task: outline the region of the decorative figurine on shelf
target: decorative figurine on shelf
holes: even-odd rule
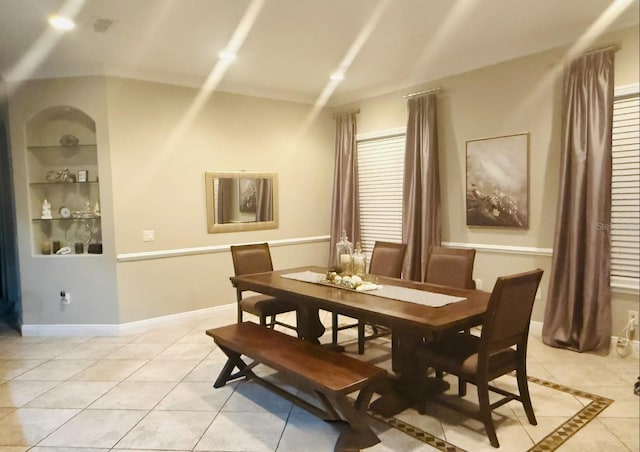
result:
[[[42,219],[52,219],[51,205],[49,201],[45,198],[42,205],[41,218]]]
[[[71,173],[68,168],[60,171],[52,170],[48,171],[46,175],[46,182],[55,182],[60,183],[67,182],[71,183],[75,182],[75,175]]]
[[[74,146],[78,144],[79,143],[79,139],[75,136],[71,134],[64,134],[66,135],[62,135],[59,141],[59,143],[63,146]]]
[[[90,203],[89,201],[85,201],[84,207],[80,214],[81,218],[90,218],[93,216],[93,212],[91,208]]]
[[[100,202],[96,201],[93,213],[95,217],[100,217],[101,215],[101,213],[99,203]]]
[[[343,229],[340,240],[336,245],[336,269],[338,273],[350,274],[352,271],[352,263],[353,247],[352,243],[348,240],[345,229],[344,231]]]

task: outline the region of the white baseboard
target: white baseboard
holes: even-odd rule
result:
[[[534,334],[540,337],[542,336],[542,329],[543,323],[541,322],[535,321],[531,321],[530,324],[530,334]]]
[[[178,324],[209,317],[215,314],[219,314],[223,312],[227,314],[235,314],[236,310],[236,303],[229,304],[148,319],[121,324],[26,324],[21,326],[21,336],[56,337],[85,336],[120,336],[136,334],[140,334],[158,328],[174,326]]]
[[[636,340],[630,342],[631,351],[625,358],[630,358],[639,359],[640,353],[639,354],[640,345],[640,341]],[[533,334],[541,338],[542,336],[542,330],[543,322],[533,321],[530,324],[530,334]],[[610,351],[608,356],[621,359],[625,359],[623,357],[619,357],[616,350],[617,345],[618,337],[612,335],[611,341]]]

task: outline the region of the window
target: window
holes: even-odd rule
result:
[[[614,101],[613,126],[612,171],[612,208],[610,229],[612,246],[611,253],[612,260],[611,277],[612,286],[617,288],[638,289],[640,278],[640,240],[639,236],[640,224],[640,107],[638,87],[616,90],[616,97]]]
[[[402,208],[405,136],[405,129],[394,129],[394,130],[364,135],[358,135],[357,140],[358,168],[358,180],[361,227],[361,245],[363,250],[369,257],[375,241],[402,242]]]

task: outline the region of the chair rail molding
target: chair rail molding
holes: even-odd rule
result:
[[[126,262],[188,256],[192,255],[218,253],[223,252],[229,252],[231,244],[220,245],[162,250],[145,252],[131,253],[126,253],[118,254],[116,258],[118,262]],[[288,246],[324,242],[328,242],[330,238],[329,234],[321,236],[315,236],[296,238],[274,240],[268,241],[270,247]]]
[[[442,245],[445,246],[461,248],[474,248],[478,251],[483,252],[501,254],[506,254],[529,255],[551,257],[553,253],[553,248],[526,247],[505,245],[477,244],[458,242],[443,242]],[[637,294],[640,293],[640,285],[637,279],[620,277],[611,277],[611,287],[614,292],[619,293]]]
[[[442,244],[449,247],[468,248],[474,248],[479,251],[495,253],[508,254],[534,255],[545,256],[551,256],[554,249],[550,248],[528,247],[507,245],[479,244],[456,242],[443,242]]]

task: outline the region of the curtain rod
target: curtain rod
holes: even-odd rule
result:
[[[590,48],[587,49],[579,53],[584,54],[586,54],[601,51],[607,50],[611,49],[617,52],[617,51],[621,49],[621,43],[619,42],[614,42],[609,44],[605,44],[601,46]]]
[[[334,112],[332,115],[333,120],[334,119],[343,114],[359,114],[361,109],[357,108],[356,109],[346,110],[338,112]]]
[[[423,91],[411,93],[407,94],[402,97],[406,98],[413,97],[427,94],[437,92],[439,92],[441,89],[438,87],[435,88]]]

